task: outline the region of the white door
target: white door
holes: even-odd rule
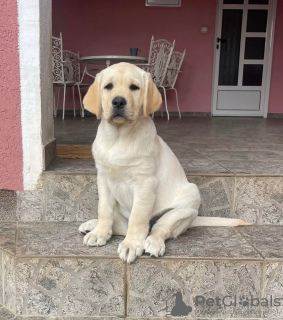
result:
[[[216,116],[266,116],[268,105],[270,77],[272,58],[273,40],[276,6],[276,0],[218,0],[217,25],[215,45],[214,76],[212,106],[212,114]]]

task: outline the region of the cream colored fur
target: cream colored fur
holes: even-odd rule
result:
[[[92,150],[98,172],[97,177],[99,198],[98,211],[98,218],[82,224],[79,229],[82,233],[87,233],[84,238],[84,243],[89,246],[103,246],[113,235],[125,235],[125,239],[119,244],[118,253],[121,259],[129,263],[133,261],[145,251],[154,256],[162,256],[165,251],[165,239],[174,238],[186,231],[189,227],[202,226],[234,226],[246,224],[243,220],[233,219],[205,217],[197,217],[201,199],[197,185],[189,183],[183,169],[175,155],[161,137],[157,135],[153,121],[148,115],[158,110],[162,102],[160,94],[148,73],[133,65],[125,63],[120,63],[103,70],[96,78],[94,83],[90,88],[84,100],[84,105],[86,109],[96,114],[101,120]],[[127,103],[124,109],[124,114],[113,118],[114,110],[112,104],[113,99],[118,96],[125,98]],[[157,221],[149,232],[149,221],[159,214],[165,212]]]

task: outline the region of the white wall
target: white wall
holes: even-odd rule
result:
[[[30,190],[35,189],[39,178],[44,168],[44,159],[43,146],[54,139],[54,129],[52,113],[52,102],[53,98],[52,94],[51,61],[52,5],[52,0],[18,0],[19,43],[20,71],[21,101],[21,111],[23,156],[23,170],[24,190]]]

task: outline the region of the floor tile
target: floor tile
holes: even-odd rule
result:
[[[16,191],[8,190],[0,190],[0,222],[3,221],[16,221],[17,199],[17,196]]]
[[[178,258],[195,258],[210,259],[208,258],[217,259],[262,259],[260,255],[256,251],[241,235],[236,232],[234,228],[224,227],[196,227],[190,229],[185,233],[181,235],[176,239],[167,241],[166,246],[165,257]]]
[[[262,161],[266,162],[271,161],[280,161],[282,156],[276,153],[277,152],[259,150],[257,151],[252,150],[244,151],[237,151],[233,150],[225,151],[224,150],[216,152],[214,150],[210,150],[204,151],[204,149],[201,153],[212,159],[216,161],[236,161],[234,162],[241,161]]]
[[[214,160],[217,164],[225,168],[231,172],[236,175],[242,175],[275,176],[283,176],[283,170],[282,155],[279,160],[270,160],[262,161],[252,160],[254,161],[248,160],[240,160],[236,161],[232,159],[230,160]]]
[[[263,306],[263,318],[282,319],[283,317],[283,302],[282,304],[283,298],[283,262],[269,262],[265,264],[264,270],[265,270],[263,282],[263,296],[268,302],[268,306]],[[271,296],[273,301],[272,307],[271,305]],[[274,300],[277,298],[277,301]],[[277,303],[280,302],[280,305]],[[279,297],[279,302],[278,300]]]
[[[189,157],[185,159],[179,159],[180,162],[187,176],[188,175],[196,175],[194,174],[201,175],[233,175],[230,170],[227,169],[220,165],[214,161],[209,159],[202,156],[197,156],[195,157]]]
[[[16,260],[14,257],[9,255],[10,254],[3,253],[3,294],[4,300],[3,302],[4,306],[10,310],[15,313],[16,311],[16,280],[15,275],[16,267],[15,269]]]
[[[3,320],[13,320],[15,316],[14,315],[12,312],[3,307],[1,308],[0,306],[0,319]]]
[[[3,260],[3,254],[1,250],[0,251],[0,308],[3,305],[4,301],[4,286],[3,288],[4,283],[3,279],[4,275]],[[0,318],[1,320],[1,316]]]
[[[51,223],[19,223],[19,226],[17,240],[17,256],[74,256],[79,257],[86,256],[93,257],[91,256],[100,257],[113,257],[118,258],[117,253],[118,244],[122,241],[122,237],[114,237],[108,242],[106,246],[100,247],[88,247],[83,244],[83,236],[78,231],[79,223],[73,223],[63,222],[59,223],[53,222]]]
[[[16,250],[15,248],[16,234],[16,223],[10,222],[0,222],[0,249],[2,249],[9,253],[14,254],[15,254]]]
[[[283,259],[283,228],[279,226],[273,225],[259,225],[257,226],[247,226],[237,227],[237,229],[247,240],[250,243],[259,251],[264,258],[269,259]],[[283,296],[283,290],[282,293]]]
[[[47,171],[45,172],[49,173],[51,171],[54,173],[58,172],[59,173],[68,173],[72,174],[77,173],[77,174],[81,173],[96,174],[97,171],[95,165],[94,160],[90,159],[56,159],[49,167]]]
[[[16,272],[17,294],[17,313],[20,315],[38,315],[63,316],[70,320],[69,317],[102,316],[108,315],[117,316],[123,316],[125,308],[124,294],[125,278],[124,264],[121,260],[101,259],[18,259]]]
[[[283,205],[282,207],[283,199],[282,195],[283,185],[283,177],[236,177],[235,192],[235,216],[248,222],[259,224],[272,224],[283,225]]]
[[[252,318],[256,318],[260,316],[260,309],[257,307],[244,308],[239,304],[229,307],[215,305],[210,306],[200,303],[205,299],[218,297],[222,300],[226,296],[260,296],[261,262],[255,262],[210,261],[185,261],[181,259],[179,260],[153,260],[149,261],[143,260],[139,260],[129,267],[129,296],[128,315],[138,317],[151,317],[153,316],[164,317],[172,312],[175,301],[177,299],[176,294],[181,297],[186,306],[186,310],[188,317],[207,318]],[[204,298],[196,298],[201,295]]]
[[[219,118],[184,118],[180,119],[172,117],[169,122],[165,118],[155,117],[154,122],[158,133],[171,148],[176,155],[181,161],[187,174],[242,174],[275,175],[283,175],[283,166],[281,162],[283,154],[283,119],[237,118],[227,118],[223,117]],[[55,119],[55,135],[57,139],[57,143],[77,144],[81,143],[86,144],[92,144],[94,139],[99,122],[95,122],[95,118],[91,117],[86,117],[85,119],[73,118],[66,119],[63,123],[60,119]]]
[[[83,244],[83,236],[79,234],[78,229],[79,223],[19,223],[17,246],[17,256],[69,256],[83,257],[87,256],[110,257],[118,258],[117,252],[118,244],[122,241],[123,237],[114,236],[104,247],[88,247]],[[190,229],[184,234],[173,240],[166,241],[166,248],[165,257],[202,258],[207,258],[220,259],[224,258],[235,259],[261,259],[261,257],[246,240],[237,233],[233,228],[215,227],[199,227]],[[147,254],[142,257],[148,259]]]
[[[96,175],[80,174],[73,175],[63,174],[59,175],[53,174],[45,175],[44,184],[44,188],[46,204],[46,209],[44,213],[44,221],[86,221],[92,219],[97,218],[98,194],[96,179]]]
[[[194,183],[198,186],[200,192],[201,198],[201,203],[199,211],[199,215],[203,216],[207,216],[228,217],[233,218],[233,197],[234,193],[235,177],[220,176],[216,177],[210,176],[188,176],[188,181]]]
[[[36,190],[32,191],[22,191],[18,192],[18,203],[17,216],[18,220],[23,221],[41,221],[43,220],[44,210],[44,192],[41,190]]]

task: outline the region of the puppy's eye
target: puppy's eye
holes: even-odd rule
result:
[[[134,91],[139,90],[139,86],[138,88],[137,86],[132,84],[130,87],[130,90]]]
[[[111,83],[109,83],[109,84],[105,86],[105,89],[110,90],[113,88],[113,84]]]

